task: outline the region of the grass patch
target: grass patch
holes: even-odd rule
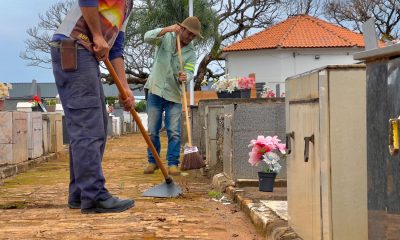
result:
[[[221,198],[223,194],[221,192],[213,190],[212,190],[208,192],[208,196],[212,198],[219,199]]]

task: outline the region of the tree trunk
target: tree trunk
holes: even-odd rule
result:
[[[212,53],[209,53],[203,58],[199,65],[197,73],[197,78],[196,76],[194,90],[200,90],[201,88],[201,83],[205,76],[207,72],[207,67],[209,63],[213,60],[211,54]]]

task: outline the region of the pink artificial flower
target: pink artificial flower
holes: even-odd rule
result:
[[[276,97],[275,92],[274,94],[273,90],[270,90],[266,91],[264,94],[263,92],[262,98],[272,98]]]
[[[255,83],[255,79],[253,78],[245,77],[241,77],[243,78],[238,79],[238,85],[239,89],[250,89],[254,87]]]
[[[252,166],[257,166],[262,160],[265,153],[269,153],[272,152],[277,149],[283,154],[287,153],[286,152],[286,148],[285,144],[280,144],[281,140],[276,136],[272,136],[274,137],[268,136],[266,137],[259,135],[256,140],[251,140],[249,145],[247,146],[252,149],[250,153],[249,151],[249,157],[250,157],[248,161]]]
[[[256,151],[251,151],[249,154],[249,158],[248,162],[253,166],[258,166],[259,163],[262,162],[262,157],[260,157],[260,154]]]
[[[282,154],[286,154],[286,145],[284,144],[278,143],[277,145],[279,150]]]
[[[250,143],[249,147],[253,147],[256,143],[265,143],[266,145],[265,137],[260,135],[260,137],[259,135],[255,141],[254,139],[250,141]]]
[[[280,143],[279,142],[282,140],[278,139],[278,136],[274,136],[272,137],[271,138],[271,142],[276,145]]]
[[[257,140],[251,140],[250,144],[249,145],[252,149],[250,153],[249,154],[249,163],[254,166],[254,165],[257,166],[262,160],[264,154],[271,151],[276,147],[270,144],[268,144],[267,138],[266,138],[263,136],[259,136],[258,135]]]

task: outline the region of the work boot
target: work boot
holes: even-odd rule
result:
[[[181,172],[180,171],[178,167],[179,166],[173,165],[168,167],[168,171],[169,175],[177,176],[180,175]]]
[[[81,202],[79,201],[68,201],[68,204],[67,204],[70,209],[80,209],[81,207]]]
[[[158,167],[156,164],[150,163],[149,163],[144,170],[144,174],[153,174],[155,171],[156,169],[157,171]]]
[[[125,199],[123,200],[116,197],[111,197],[103,201],[99,201],[95,202],[93,206],[89,208],[85,208],[81,209],[81,213],[87,214],[100,213],[115,213],[122,212],[134,206],[134,201],[130,199]]]

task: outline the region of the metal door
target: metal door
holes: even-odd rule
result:
[[[294,137],[291,141],[291,152],[288,156],[287,164],[288,198],[289,224],[302,239],[315,240],[321,240],[321,223],[320,174],[319,145],[319,105],[317,100],[310,100],[308,101],[294,101],[289,103],[289,127],[288,132],[294,132]]]

